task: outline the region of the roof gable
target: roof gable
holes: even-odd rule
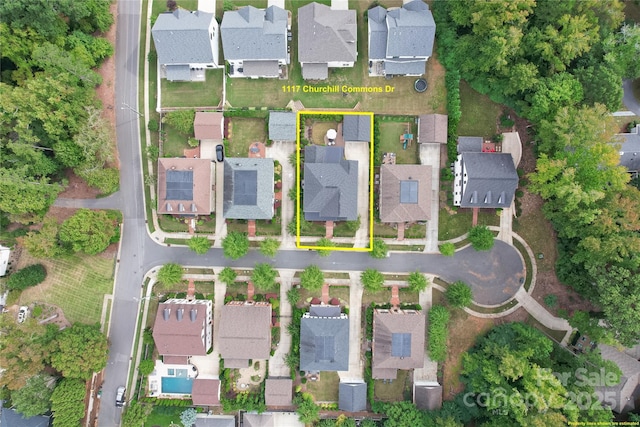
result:
[[[357,35],[356,10],[335,10],[327,6],[313,2],[298,9],[298,58],[301,63],[312,62],[320,63],[337,62],[355,62],[357,58]]]
[[[269,359],[271,343],[271,305],[265,302],[250,304],[239,302],[231,302],[223,307],[219,324],[218,339],[221,357],[225,359],[245,360],[252,359]]]
[[[258,9],[252,6],[246,6],[236,11],[225,11],[221,26],[221,31],[225,60],[287,60],[287,12],[277,6],[271,6],[267,9]]]
[[[357,114],[347,114],[349,115],[344,115],[342,131],[344,141],[362,141],[369,142],[371,138],[371,118],[369,115]]]
[[[301,320],[300,359],[300,369],[310,371],[348,371],[349,355],[349,321],[347,316],[343,314],[338,317],[313,317],[306,313]]]
[[[217,63],[217,58],[213,57],[212,38],[208,30],[212,26],[217,27],[213,14],[200,11],[190,12],[179,7],[176,11],[159,14],[152,29],[152,33],[156,50],[158,54],[158,60],[160,64]]]
[[[269,378],[265,380],[265,404],[268,406],[288,406],[292,405],[292,396],[293,382],[291,379]]]
[[[224,122],[223,114],[219,112],[195,112],[194,126],[195,138],[199,140],[215,140],[222,141],[223,137],[223,120]]]
[[[461,155],[466,180],[461,201],[461,207],[470,207],[503,208],[511,205],[518,183],[518,176],[511,155],[506,153],[482,153],[468,152]]]
[[[374,378],[387,379],[396,379],[396,369],[409,369],[422,367],[424,362],[425,324],[425,316],[421,311],[407,310],[379,310],[374,310],[373,331],[373,344],[372,374]]]
[[[431,180],[432,170],[430,166],[424,165],[382,165],[380,169],[380,221],[385,222],[410,222],[427,220],[431,218]]]
[[[223,214],[225,218],[250,219],[269,219],[273,218],[274,178],[274,163],[272,159],[247,158],[226,158],[224,164]]]
[[[295,141],[297,138],[296,126],[297,128],[296,117],[296,113],[292,112],[286,112],[270,111],[269,116],[268,130],[269,134],[269,139],[273,141]]]
[[[190,302],[180,299],[171,299],[159,304],[153,328],[153,337],[159,354],[170,356],[184,356],[205,355],[208,349],[205,339],[206,329],[210,327],[209,322],[211,314],[211,301],[201,300]]]
[[[448,128],[448,116],[440,114],[431,114],[427,115],[423,115],[419,116],[418,143],[437,143],[446,144],[447,142]]]
[[[191,215],[202,214],[209,215],[212,210],[212,192],[211,188],[213,179],[212,164],[209,159],[187,158],[159,158],[158,163],[158,213],[167,214],[180,214]]]
[[[367,388],[365,383],[363,382],[354,383],[340,382],[339,387],[339,409],[344,411],[353,412],[357,412],[366,410],[366,398]]]

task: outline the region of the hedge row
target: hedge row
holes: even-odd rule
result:
[[[10,290],[23,290],[29,287],[34,286],[44,281],[47,275],[45,267],[41,264],[33,264],[14,273],[8,278],[7,285]]]
[[[429,355],[431,359],[437,362],[443,362],[446,358],[447,348],[446,344],[447,340],[449,317],[450,319],[449,311],[444,306],[433,306],[429,313],[429,320],[428,343]]]

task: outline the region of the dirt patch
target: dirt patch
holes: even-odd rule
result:
[[[96,198],[100,191],[87,185],[86,182],[76,175],[70,168],[65,174],[68,184],[64,191],[60,193],[58,197],[62,198],[77,199],[87,199]]]

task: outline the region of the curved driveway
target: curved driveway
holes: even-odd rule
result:
[[[125,104],[135,108],[138,104],[138,67],[141,0],[118,1],[118,22],[116,46],[116,102],[117,138],[121,168],[121,191],[108,198],[93,201],[57,200],[56,206],[114,208],[122,210],[124,220],[120,254],[117,263],[117,271],[109,332],[110,350],[103,388],[103,396],[98,420],[100,426],[119,426],[121,411],[114,406],[116,388],[126,383],[139,306],[138,302],[144,275],[150,269],[170,261],[186,265],[210,267],[217,266],[252,267],[258,262],[269,262],[279,268],[301,269],[313,263],[324,270],[357,271],[372,267],[384,272],[408,272],[417,270],[437,275],[448,281],[462,280],[471,285],[477,302],[485,304],[497,304],[505,301],[515,294],[520,279],[524,274],[521,258],[514,248],[498,240],[490,252],[477,252],[468,247],[449,258],[436,254],[410,253],[394,253],[382,260],[373,259],[367,253],[335,252],[325,258],[319,257],[315,251],[280,251],[275,259],[267,259],[254,250],[241,260],[231,261],[224,258],[221,249],[211,249],[206,255],[198,256],[185,247],[168,247],[156,244],[147,234],[139,136],[140,124],[138,115],[129,108],[120,108]]]

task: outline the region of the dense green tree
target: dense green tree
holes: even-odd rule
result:
[[[12,221],[23,223],[27,223],[39,221],[54,201],[62,188],[59,184],[51,183],[48,178],[35,178],[22,175],[17,171],[0,168],[0,211],[7,213]]]
[[[300,300],[300,293],[298,289],[296,288],[292,288],[287,291],[287,299],[288,303],[294,307],[295,307]]]
[[[62,243],[67,244],[76,252],[82,252],[93,255],[103,252],[111,242],[116,233],[117,222],[105,211],[97,211],[86,209],[79,209],[73,216],[64,221],[59,230],[59,238]]]
[[[147,419],[153,408],[152,406],[141,403],[137,400],[133,400],[129,406],[125,410],[122,416],[123,427],[143,427]]]
[[[11,400],[14,407],[19,412],[26,418],[38,415],[44,414],[50,410],[51,406],[50,400],[53,390],[52,378],[44,375],[39,374],[32,377],[27,380],[25,386],[11,393]]]
[[[424,274],[418,271],[416,271],[409,274],[408,280],[409,290],[416,292],[422,292],[428,287],[429,283],[427,279]]]
[[[554,117],[560,108],[574,106],[581,102],[584,96],[582,86],[578,80],[569,73],[564,72],[556,74],[549,78],[541,79],[534,93],[528,98],[530,105],[526,113],[530,118],[536,122],[549,117]]]
[[[384,240],[383,240],[379,238],[375,238],[373,241],[373,247],[371,253],[370,251],[370,256],[377,259],[381,259],[386,257],[387,255],[388,249],[387,245]]]
[[[455,307],[462,308],[470,306],[473,300],[473,294],[471,288],[465,283],[461,281],[456,281],[447,288],[445,295],[449,304]]]
[[[161,283],[168,286],[174,285],[178,283],[182,280],[183,272],[182,266],[178,264],[174,263],[167,263],[162,266],[159,270],[157,274],[157,280]]]
[[[365,290],[372,292],[377,292],[383,289],[385,279],[382,273],[375,269],[369,268],[362,272],[360,278]]]
[[[14,289],[23,290],[29,287],[34,286],[44,281],[47,275],[45,267],[41,264],[33,264],[17,271],[9,276],[7,283],[7,287],[12,290]]]
[[[473,248],[479,251],[484,251],[489,250],[493,247],[494,243],[494,235],[492,231],[487,228],[489,227],[482,225],[478,225],[473,227],[472,227],[468,234],[468,238]]]
[[[311,424],[315,422],[319,419],[319,407],[315,403],[311,394],[305,393],[298,394],[294,397],[294,401],[293,403],[297,406],[296,411],[299,417],[300,422],[307,424]]]
[[[314,265],[310,265],[303,270],[300,276],[300,283],[301,287],[308,290],[312,292],[316,292],[320,290],[324,283],[324,276],[322,272],[318,266]]]
[[[230,232],[223,240],[222,244],[224,255],[229,258],[234,259],[238,259],[244,256],[248,253],[249,247],[249,241],[246,233],[234,232]]]
[[[106,366],[108,355],[108,345],[107,338],[100,330],[98,325],[88,325],[76,323],[69,328],[63,329],[52,344],[50,357],[52,367],[62,373],[65,378],[76,378],[84,380],[89,379],[94,372],[98,372]]]
[[[207,237],[203,236],[193,236],[188,242],[188,247],[197,254],[206,254],[211,246],[211,241]]]
[[[385,412],[388,418],[384,423],[384,427],[422,426],[426,424],[425,416],[423,412],[417,409],[413,403],[406,401],[401,401],[386,405]]]
[[[453,243],[447,242],[439,246],[439,250],[442,255],[450,257],[455,255],[455,249],[456,251],[455,244]]]
[[[232,268],[228,267],[224,267],[223,269],[218,276],[218,279],[224,283],[228,286],[234,283],[237,276],[237,274]]]
[[[272,238],[267,238],[260,242],[260,251],[265,257],[274,258],[276,255],[279,248],[280,244],[279,240]]]
[[[163,120],[164,122],[173,127],[180,132],[187,135],[191,135],[195,132],[193,126],[195,115],[195,111],[191,110],[177,110],[165,114]]]
[[[277,272],[270,264],[266,263],[258,263],[254,268],[251,278],[251,280],[255,287],[261,290],[265,291],[269,291],[274,289],[277,285],[276,280]]]
[[[139,371],[141,376],[147,376],[151,374],[155,368],[155,362],[149,359],[145,359],[140,361],[138,368]]]
[[[331,248],[335,246],[333,242],[329,239],[324,237],[320,239],[317,241],[316,246],[324,248]],[[321,257],[325,257],[330,255],[332,251],[331,249],[318,249],[317,252]]]
[[[84,416],[85,410],[84,400],[86,392],[85,382],[79,379],[63,378],[56,387],[51,397],[51,409],[53,413],[53,427],[59,427],[78,426],[81,420]]]

